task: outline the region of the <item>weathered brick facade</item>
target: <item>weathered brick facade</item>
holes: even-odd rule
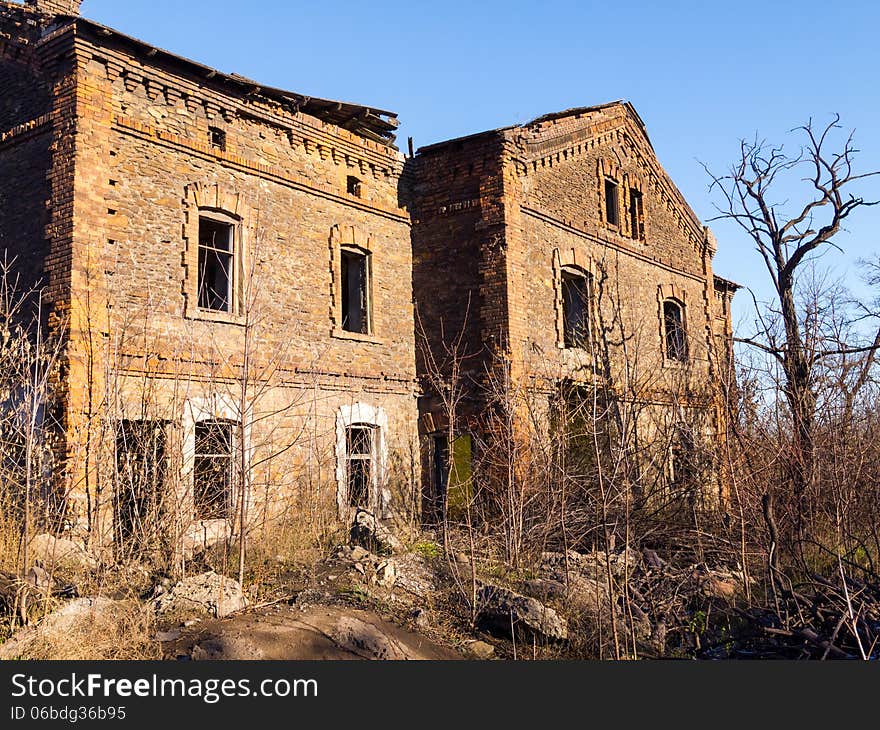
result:
[[[560,380],[591,381],[582,350],[565,346],[562,277],[570,269],[592,277],[595,310],[624,328],[628,354],[611,345],[608,357],[619,383],[627,356],[637,352],[643,395],[669,407],[669,394],[683,382],[694,392],[715,379],[720,347],[728,353],[730,284],[712,275],[713,242],[658,163],[639,119],[628,103],[581,109],[423,149],[408,164],[393,145],[394,114],[302,96],[215,71],[78,17],[78,0],[28,0],[25,5],[0,1],[0,242],[28,286],[40,286],[50,326],[65,332],[63,418],[66,503],[71,522],[103,537],[118,533],[120,433],[144,423],[161,433],[161,491],[173,538],[191,544],[228,534],[234,518],[198,514],[195,475],[212,456],[199,445],[199,424],[235,423],[239,472],[246,470],[248,518],[293,513],[314,524],[362,504],[383,512],[416,502],[421,477],[417,372],[428,367],[415,351],[422,336],[436,354],[452,334],[464,331],[467,417],[476,419],[485,405],[486,376],[503,360],[513,376],[549,393]],[[670,298],[682,305],[690,347],[687,369],[664,353],[663,306]],[[223,298],[203,299],[209,263],[223,260]],[[421,400],[421,434],[443,426],[430,388]],[[607,221],[605,178],[619,186],[618,221]],[[367,455],[369,487],[355,499],[352,475]],[[642,197],[635,232],[625,205],[636,192]],[[369,428],[371,447],[361,453],[356,440]]]
[[[724,431],[717,395],[718,370],[729,357],[729,300],[737,287],[713,275],[714,236],[699,221],[658,162],[639,116],[629,104],[621,102],[549,115],[528,124],[479,134],[421,149],[411,163],[415,187],[413,208],[414,276],[417,314],[436,364],[448,360],[449,345],[463,332],[459,345],[466,395],[462,402],[462,428],[474,429],[487,404],[490,375],[502,364],[509,367],[514,388],[525,383],[552,398],[560,382],[596,384],[601,370],[617,395],[651,405],[653,430],[676,419],[675,408],[696,409],[705,415],[708,439]],[[563,279],[567,272],[589,282],[590,338],[579,347],[565,345]],[[664,303],[671,301],[682,311],[689,353],[679,360],[666,351]],[[422,400],[422,431],[445,427],[444,405],[429,391]],[[615,189],[612,221],[608,219],[606,180]],[[422,356],[418,367],[423,373],[429,366]]]
[[[164,473],[181,515],[193,514],[194,424],[211,418],[243,422],[249,462],[257,465],[248,475],[253,520],[264,511],[318,510],[317,501],[334,514],[346,511],[346,427],[359,422],[375,428],[368,506],[387,511],[395,489],[411,498],[416,473],[406,465],[414,452],[417,420],[409,218],[398,197],[404,157],[391,145],[394,120],[388,113],[261,88],[251,81],[223,75],[80,19],[52,17],[76,10],[77,3],[37,2],[34,8],[0,2],[2,108],[0,246],[18,258],[30,284],[41,284],[55,321],[69,323],[65,361],[68,506],[74,522],[109,535],[116,477],[109,471],[119,423],[136,420],[160,423],[177,463]],[[235,239],[230,289],[233,302],[223,312],[199,307],[201,216],[227,218]],[[348,247],[369,256],[371,324],[367,332],[347,332],[341,319],[341,252]],[[176,533],[190,539],[227,530],[221,520],[189,522],[184,515]]]

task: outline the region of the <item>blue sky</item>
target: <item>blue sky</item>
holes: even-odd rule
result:
[[[739,138],[756,135],[797,146],[796,138],[786,133],[811,117],[824,123],[837,111],[846,127],[855,129],[862,170],[880,169],[880,95],[877,90],[880,3],[868,1],[660,2],[574,2],[570,0],[446,2],[290,2],[283,0],[83,0],[84,16],[211,66],[310,95],[347,100],[397,111],[401,117],[400,146],[412,135],[417,146],[504,125],[525,122],[547,112],[622,98],[631,101],[642,116],[660,160],[704,222],[714,214],[703,163],[722,171],[737,154]],[[720,242],[715,271],[767,295],[766,274],[748,239],[729,223],[711,223]],[[855,259],[879,253],[880,206],[862,211],[838,241],[846,253],[831,252],[823,261],[859,289]],[[750,297],[741,295],[734,314],[748,328]],[[880,199],[879,177],[864,188]]]

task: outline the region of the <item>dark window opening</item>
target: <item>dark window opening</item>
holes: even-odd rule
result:
[[[360,198],[362,194],[362,184],[360,180],[354,176],[347,176],[347,190],[348,194]]]
[[[562,277],[563,321],[564,347],[568,348],[583,347],[587,344],[589,335],[589,285],[588,278],[582,274],[563,270]]]
[[[124,543],[150,545],[158,533],[161,522],[161,504],[166,473],[166,424],[161,421],[139,420],[123,420],[118,426],[116,440],[116,465],[117,483],[116,506],[120,541]]]
[[[432,467],[434,498],[440,510],[445,502],[445,498],[447,490],[449,473],[449,447],[447,435],[434,435],[433,442]]]
[[[668,299],[663,305],[663,311],[665,338],[666,354],[667,359],[683,362],[688,361],[688,347],[687,336],[684,324],[683,307],[677,302]]]
[[[375,426],[364,424],[356,424],[346,428],[347,489],[349,507],[369,507],[373,466]]]
[[[198,306],[203,309],[227,312],[232,312],[232,292],[234,257],[234,225],[205,217],[201,217],[199,223]]]
[[[619,226],[619,213],[618,186],[617,182],[610,178],[605,178],[604,188],[605,192],[605,203],[606,221],[609,226]]]
[[[634,240],[644,240],[644,222],[643,199],[643,194],[639,191],[635,189],[630,189],[630,210],[629,208],[631,236]]]
[[[694,486],[697,477],[696,450],[693,438],[689,431],[678,427],[675,440],[670,449],[669,477],[671,485],[682,490],[688,490]]]
[[[211,420],[195,423],[194,485],[194,498],[196,519],[227,519],[231,513],[234,467],[234,441],[239,424],[229,420]]]
[[[342,327],[346,331],[363,334],[369,334],[371,330],[370,314],[370,257],[363,252],[348,250],[341,250],[341,293]]]
[[[220,128],[214,127],[209,127],[209,138],[211,147],[224,151],[226,150],[226,132]]]

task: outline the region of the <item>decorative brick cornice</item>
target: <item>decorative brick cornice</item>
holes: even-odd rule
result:
[[[658,202],[665,206],[681,232],[698,251],[705,242],[702,224],[693,213],[681,194],[643,140],[643,132],[635,129],[628,114],[598,123],[585,125],[582,129],[535,142],[528,141],[526,130],[518,130],[521,136],[517,140],[517,145],[523,154],[514,160],[518,174],[522,176],[533,174],[540,169],[577,160],[601,148],[615,144],[624,145],[634,153],[640,168],[644,171],[644,178],[641,182]]]
[[[8,142],[19,141],[39,132],[49,128],[51,121],[51,114],[45,114],[27,122],[20,124],[5,132],[0,133],[0,144],[4,144]]]
[[[117,116],[115,120],[116,128],[122,132],[134,134],[150,141],[177,149],[181,149],[253,174],[330,199],[341,204],[409,224],[409,216],[400,209],[383,206],[377,203],[342,195],[329,185],[321,185],[302,176],[285,169],[256,162],[235,154],[217,149],[207,144],[166,132],[127,117]]]

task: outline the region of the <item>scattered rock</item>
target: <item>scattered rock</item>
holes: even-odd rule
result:
[[[38,561],[51,574],[60,569],[77,570],[92,570],[98,567],[98,560],[76,542],[65,538],[57,538],[49,534],[39,534],[32,539],[29,548],[30,553],[33,559]]]
[[[487,660],[493,658],[495,654],[495,647],[485,641],[477,640],[469,643],[467,646],[469,653],[479,660]]]
[[[30,649],[37,644],[50,644],[55,641],[64,640],[91,627],[97,620],[114,616],[121,606],[119,602],[101,597],[88,597],[73,600],[47,616],[43,621],[35,626],[27,627],[18,630],[4,643],[0,646],[0,660],[9,660],[27,656]]]
[[[481,623],[486,629],[509,637],[513,631],[519,636],[553,642],[563,641],[568,638],[567,622],[552,609],[535,599],[498,586],[486,585],[478,591],[478,601],[482,607],[479,616]]]
[[[376,554],[386,556],[402,550],[402,545],[389,529],[378,520],[373,513],[365,510],[359,509],[356,514],[351,529],[351,544],[362,547]]]
[[[435,592],[435,576],[433,570],[429,567],[425,558],[417,553],[407,553],[395,559],[397,571],[397,578],[395,587],[402,590],[418,599],[424,599]]]
[[[378,586],[390,589],[394,587],[397,579],[397,570],[394,561],[390,560],[385,560],[377,566],[375,576],[375,581]]]
[[[427,628],[430,624],[428,613],[424,608],[416,608],[410,613],[410,617],[415,627],[422,629]]]
[[[541,559],[541,571],[544,575],[568,568],[569,573],[576,573],[595,580],[600,580],[605,578],[609,569],[613,577],[617,580],[623,580],[626,575],[632,575],[639,565],[639,554],[632,550],[611,551],[610,553],[600,550],[588,553],[579,553],[570,549],[567,553],[550,552],[543,553]]]
[[[539,578],[525,581],[524,586],[525,592],[529,595],[542,600],[553,599],[564,599],[567,593],[567,589],[564,583],[554,579]]]
[[[54,581],[49,573],[44,568],[35,565],[29,570],[26,581],[37,593],[44,595],[51,595],[54,588]]]
[[[699,582],[701,592],[706,596],[732,602],[742,591],[743,587],[742,580],[731,572],[701,568],[697,568],[692,572],[692,577]]]
[[[226,616],[247,607],[248,603],[239,582],[211,571],[206,573],[185,579],[176,584],[172,589],[156,598],[153,603],[157,614],[164,616],[181,616],[195,614],[204,614],[218,618]]]
[[[327,632],[328,636],[341,648],[366,659],[383,660],[402,660],[408,658],[404,647],[375,624],[366,622],[354,616],[343,615],[338,617],[335,623]]]
[[[352,562],[362,562],[373,556],[369,551],[358,545],[346,545],[338,547],[336,554],[337,559]]]
[[[181,634],[181,630],[177,629],[167,631],[158,631],[155,637],[155,641],[161,643],[165,643],[175,641],[179,638]]]

